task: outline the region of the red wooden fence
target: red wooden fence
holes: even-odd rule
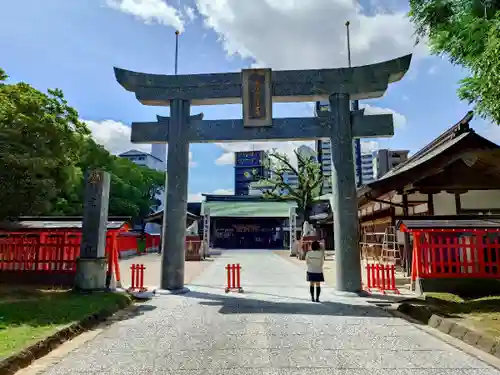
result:
[[[412,230],[413,238],[412,279],[421,278],[491,278],[500,279],[500,239],[499,235],[500,229],[426,229]]]
[[[46,232],[36,233],[18,233],[0,234],[0,271],[34,271],[57,272],[75,272],[76,268],[76,260],[79,256],[80,250],[81,233],[75,232],[65,232],[60,231],[51,233]],[[115,236],[112,234],[108,234],[106,240],[106,256],[110,256],[110,251],[117,250]]]

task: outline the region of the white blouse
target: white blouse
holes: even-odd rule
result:
[[[307,251],[306,256],[307,272],[314,273],[322,273],[323,271],[324,257],[324,250],[319,250],[317,251]]]

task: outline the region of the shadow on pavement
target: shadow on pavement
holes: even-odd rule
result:
[[[203,292],[191,291],[184,296],[191,298],[205,300],[205,302],[200,302],[201,305],[210,306],[220,306],[219,314],[279,314],[302,315],[348,316],[359,316],[378,317],[382,318],[389,317],[392,315],[377,307],[360,305],[352,305],[328,301],[319,303],[307,302],[277,302],[265,301],[257,299],[241,298]]]
[[[267,293],[259,292],[256,293],[251,291],[245,290],[245,295],[250,295],[255,294],[274,297],[283,298],[301,301],[309,301],[309,299],[307,298],[293,297],[276,294]],[[189,286],[193,286],[200,287],[217,290],[220,291],[224,289],[224,288],[219,286],[215,286],[196,284],[189,284]],[[259,286],[253,285],[251,286],[253,287],[257,287]],[[290,287],[293,288],[295,287]]]
[[[148,304],[139,302],[133,305],[132,305],[125,309],[118,312],[106,320],[103,324],[107,326],[111,325],[116,322],[121,321],[132,319],[145,314],[156,309],[156,306]]]
[[[415,299],[410,296],[406,295],[402,295],[386,294],[387,295],[379,294],[371,294],[367,297],[371,300],[367,301],[370,303],[381,303],[385,302],[390,303],[399,303]]]

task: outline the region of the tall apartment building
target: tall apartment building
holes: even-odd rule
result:
[[[359,149],[361,145],[357,142],[353,141],[353,155],[356,183],[358,185],[370,183],[380,178],[390,170],[408,159],[409,150],[395,150],[383,149],[377,150],[371,153],[361,153]],[[316,141],[316,148],[318,157],[318,161],[321,165],[323,173],[326,178],[325,184],[323,190],[323,194],[327,194],[332,192],[331,181],[332,167],[331,144],[329,139],[321,139]],[[316,104],[316,113],[329,110],[329,104],[324,102],[320,102]]]
[[[316,160],[316,153],[311,147],[304,145],[302,145],[296,150],[299,155],[303,158],[312,160]],[[284,182],[291,186],[293,188],[294,188],[298,187],[299,181],[297,174],[296,174],[291,171],[289,171],[284,173],[283,178],[284,176]],[[288,192],[283,190],[282,194],[287,194]]]
[[[374,161],[374,154],[372,153],[362,153],[361,156],[361,166],[362,184],[367,184],[371,182],[375,181],[374,168],[373,159]]]
[[[162,161],[162,165],[161,166],[159,165],[160,170],[166,170],[166,162],[167,144],[163,143],[161,144],[152,144],[151,147],[151,155],[156,158]]]

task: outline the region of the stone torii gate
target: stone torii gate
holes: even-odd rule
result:
[[[314,140],[318,138],[330,138],[332,146],[332,172],[334,235],[336,255],[336,287],[338,291],[358,293],[362,290],[360,259],[358,248],[358,226],[356,188],[353,164],[353,138],[388,137],[394,134],[392,114],[366,116],[363,110],[350,111],[350,101],[381,97],[385,92],[389,83],[400,81],[410,66],[411,54],[403,57],[381,63],[351,68],[308,70],[274,71],[267,69],[250,69],[237,73],[200,74],[196,75],[160,75],[139,73],[115,68],[115,78],[128,91],[134,92],[140,104],[154,106],[170,106],[170,117],[157,116],[157,121],[133,123],[131,139],[133,143],[168,143],[166,205],[163,228],[161,289],[174,293],[185,292],[184,281],[185,241],[189,155],[189,143],[259,141]],[[327,99],[330,104],[330,111],[322,113],[318,118],[272,118],[272,102],[313,102]],[[210,105],[243,103],[243,120],[203,120],[203,114],[191,116],[190,105]]]

